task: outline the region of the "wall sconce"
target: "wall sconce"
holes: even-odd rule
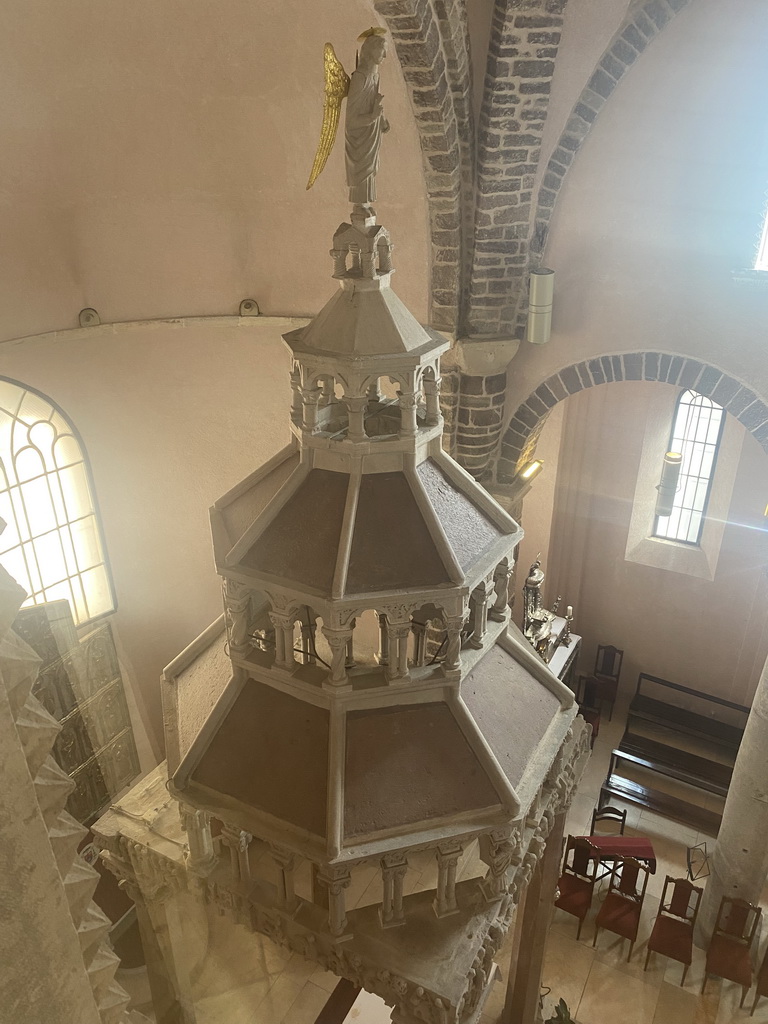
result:
[[[534,460],[527,463],[515,476],[509,484],[495,486],[492,492],[494,497],[502,497],[509,502],[518,502],[529,492],[533,481],[544,468],[544,463],[540,460]]]
[[[528,342],[534,344],[545,344],[550,340],[554,285],[554,271],[546,268],[539,268],[531,271],[529,285],[529,297],[527,335]]]
[[[656,517],[667,517],[671,515],[673,509],[674,499],[678,486],[682,461],[682,454],[677,452],[667,452],[664,457],[660,482],[656,489],[658,493],[655,511]]]

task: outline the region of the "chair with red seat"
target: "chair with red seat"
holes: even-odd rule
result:
[[[624,858],[614,864],[607,894],[596,918],[593,947],[596,943],[600,929],[604,928],[628,940],[630,944],[627,960],[630,960],[636,939],[648,880],[649,869],[633,858]]]
[[[724,896],[721,901],[713,933],[706,956],[706,963],[701,992],[703,993],[710,974],[732,981],[742,986],[741,1007],[752,982],[753,973],[752,958],[752,946],[761,916],[761,908],[741,899]]]
[[[577,936],[578,941],[584,920],[589,912],[592,900],[598,862],[598,852],[588,840],[582,837],[568,836],[561,877],[558,882],[558,894],[555,900],[555,906],[576,917],[579,921]]]
[[[692,884],[688,879],[666,876],[658,913],[648,943],[648,949],[644,970],[647,970],[651,953],[656,952],[682,963],[684,967],[680,984],[684,984],[687,972],[692,960],[693,933],[703,889]]]

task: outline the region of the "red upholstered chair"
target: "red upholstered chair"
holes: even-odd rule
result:
[[[580,936],[581,928],[591,906],[598,862],[597,857],[598,852],[586,838],[569,836],[568,838],[561,876],[558,882],[558,894],[555,900],[555,906],[578,918],[579,924],[577,932],[577,940]]]
[[[711,941],[707,952],[704,977],[701,992],[703,993],[710,974],[735,982],[743,987],[740,1008],[752,983],[752,945],[761,916],[760,908],[744,900],[724,896],[721,901]]]
[[[692,960],[693,931],[703,890],[693,885],[688,879],[666,876],[658,913],[648,943],[648,949],[644,969],[647,970],[651,953],[656,952],[682,963],[684,967],[680,984],[684,984],[687,972]]]
[[[628,961],[631,957],[637,934],[649,873],[648,869],[632,858],[624,858],[616,863],[612,869],[608,892],[596,918],[593,945],[595,946],[600,929],[604,928],[630,941]]]

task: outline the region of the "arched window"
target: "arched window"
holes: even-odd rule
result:
[[[0,563],[29,594],[27,605],[62,599],[69,601],[76,624],[82,624],[115,610],[115,601],[85,455],[75,430],[58,407],[50,399],[31,388],[5,378],[0,378],[0,516],[6,525],[0,534]]]
[[[685,390],[679,397],[675,412],[668,450],[682,454],[681,471],[670,516],[655,516],[653,536],[696,545],[699,543],[711,487],[724,419],[722,407],[710,399],[691,390]]]

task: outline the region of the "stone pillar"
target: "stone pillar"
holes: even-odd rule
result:
[[[554,898],[559,872],[562,842],[566,813],[562,810],[555,818],[543,855],[533,873],[526,892],[520,927],[520,941],[516,961],[510,967],[506,1000],[499,1024],[530,1024],[541,1020],[539,1012],[539,999],[545,948],[554,908]]]
[[[366,436],[364,422],[364,418],[368,402],[368,398],[366,394],[365,396],[345,397],[344,401],[347,407],[349,420],[347,437],[354,442],[360,442],[365,440]]]
[[[346,929],[347,923],[345,900],[345,892],[351,881],[350,872],[346,869],[328,867],[318,872],[317,881],[326,888],[328,899],[328,915],[329,929],[332,936],[339,937],[343,935]]]
[[[509,598],[508,600],[509,583],[513,570],[506,561],[499,563],[495,571],[494,576],[495,599],[488,616],[494,621],[502,622],[506,617],[508,612]]]
[[[402,853],[386,854],[381,861],[381,866],[383,886],[383,898],[379,913],[380,924],[384,928],[399,926],[405,923],[405,919],[403,911],[403,889],[404,879],[407,872],[407,860]]]
[[[392,272],[392,252],[394,244],[384,239],[380,239],[377,247],[378,253],[378,273],[381,275]]]
[[[345,668],[349,670],[355,667],[354,646],[354,631],[356,624],[356,620],[352,618],[350,625],[353,632],[347,643],[346,649]]]
[[[435,426],[439,424],[441,420],[441,416],[439,400],[440,392],[440,380],[423,377],[422,386],[425,398],[426,410],[426,419],[425,421],[427,426]]]
[[[302,388],[303,420],[303,428],[310,433],[314,433],[317,425],[318,410],[321,393],[320,387]]]
[[[379,651],[377,655],[377,660],[382,667],[388,666],[389,662],[389,644],[387,618],[385,614],[378,614],[379,634],[380,639],[379,646]]]
[[[490,586],[484,581],[475,588],[470,597],[470,604],[473,614],[472,622],[473,626],[473,632],[468,644],[475,649],[483,649],[487,630],[487,615],[490,596]]]
[[[461,664],[461,635],[465,620],[463,616],[446,616],[447,640],[444,662],[444,668],[448,671],[456,671],[460,670]]]
[[[295,364],[290,373],[290,379],[292,394],[291,419],[295,424],[301,424],[303,417],[303,406],[301,390],[301,375],[299,366]]]
[[[343,249],[334,249],[328,250],[333,260],[333,278],[343,278],[346,273],[346,263],[347,251]]]
[[[700,948],[708,945],[722,897],[727,895],[758,904],[768,873],[768,802],[766,796],[766,781],[768,777],[768,662],[765,662],[736,760],[715,848],[698,918],[695,940]]]
[[[462,845],[448,843],[438,846],[436,853],[438,872],[436,898],[433,904],[436,916],[443,917],[456,913],[458,909],[455,892],[457,864],[463,850]]]
[[[333,687],[348,685],[348,678],[346,672],[347,652],[348,644],[352,637],[352,628],[335,628],[324,626],[322,630],[331,648],[332,654],[331,669],[328,682]]]
[[[181,825],[187,836],[188,850],[186,857],[187,868],[197,874],[205,874],[215,865],[216,859],[210,825],[210,815],[206,812],[181,805]]]
[[[412,437],[416,435],[418,427],[417,421],[418,393],[398,391],[401,413],[401,436]]]
[[[250,651],[249,635],[250,625],[250,590],[246,585],[228,578],[224,582],[224,605],[230,652],[235,655],[244,656]]]
[[[275,629],[275,665],[290,670],[295,663],[293,645],[294,620],[290,616],[280,613],[270,612],[269,617]]]
[[[310,615],[310,620],[307,624],[303,620],[300,622],[301,636],[302,660],[304,664],[315,664],[316,660],[313,654],[315,646],[316,620]]]
[[[389,653],[387,671],[387,678],[390,680],[409,679],[408,666],[408,642],[411,631],[411,624],[410,619],[406,621],[388,621]]]
[[[281,906],[291,914],[296,908],[297,902],[294,886],[294,875],[297,858],[295,854],[278,846],[270,846],[270,853],[278,869],[278,899]]]

